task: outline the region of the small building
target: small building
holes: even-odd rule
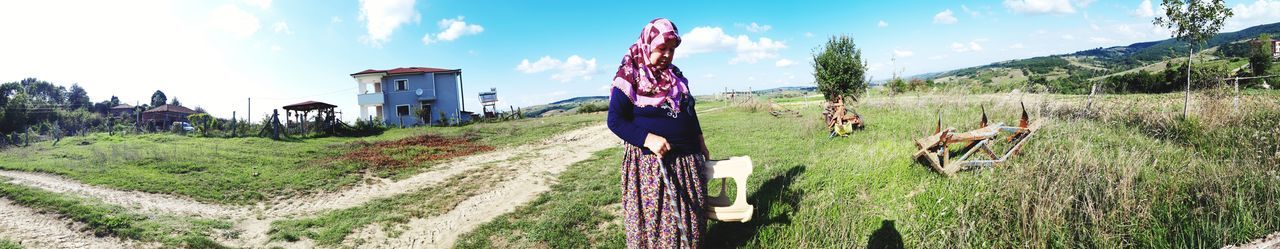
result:
[[[134,114],[135,110],[133,106],[126,104],[121,104],[110,108],[108,111],[111,116],[121,116],[130,115]]]
[[[396,126],[401,125],[408,126],[421,125],[424,121],[429,124],[438,124],[447,119],[451,123],[464,122],[470,119],[470,113],[465,112],[461,74],[461,69],[446,69],[423,67],[409,67],[384,70],[370,69],[351,74],[358,84],[357,102],[359,106],[360,119],[379,121],[386,125]],[[418,113],[427,113],[429,117],[420,117]]]
[[[189,122],[188,116],[198,113],[196,111],[177,105],[163,105],[143,112],[141,118],[142,122],[149,124],[155,127],[168,127],[174,122]]]
[[[1273,40],[1272,43],[1273,58],[1275,58],[1280,59],[1280,40]]]

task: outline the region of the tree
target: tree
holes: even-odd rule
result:
[[[1187,117],[1190,90],[1192,58],[1196,47],[1218,33],[1224,24],[1226,19],[1234,15],[1231,9],[1227,8],[1223,0],[1163,0],[1161,5],[1166,11],[1165,16],[1158,16],[1153,20],[1153,24],[1169,29],[1173,31],[1171,35],[1181,41],[1187,42],[1189,46],[1186,92],[1184,98],[1184,108],[1183,117]]]
[[[1273,62],[1272,39],[1268,34],[1263,34],[1256,40],[1257,44],[1253,48],[1249,58],[1249,63],[1254,76],[1261,76],[1266,75]]]
[[[814,77],[819,91],[823,93],[827,100],[835,100],[837,96],[852,97],[855,102],[858,96],[866,91],[867,81],[865,77],[866,67],[861,57],[861,51],[856,46],[852,38],[848,36],[842,35],[831,37],[824,46],[813,55]]]
[[[164,105],[168,102],[168,100],[166,96],[162,91],[158,90],[151,96],[151,100],[150,105],[152,107],[158,107]]]
[[[68,100],[68,108],[71,110],[88,109],[92,107],[92,103],[89,98],[85,89],[77,84],[73,84],[70,89]]]
[[[188,116],[188,119],[197,130],[204,136],[208,136],[208,132],[212,127],[216,126],[216,119],[206,113],[199,113]]]
[[[23,92],[19,92],[9,99],[3,109],[4,115],[4,119],[0,119],[0,133],[4,133],[7,134],[22,130],[26,127],[28,120],[29,103],[30,101],[28,96]]]
[[[181,102],[175,97],[170,101],[170,105],[178,106],[182,106]]]

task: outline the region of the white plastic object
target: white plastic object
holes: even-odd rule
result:
[[[716,179],[732,178],[736,184],[736,195],[735,199],[731,204],[725,193],[725,187],[722,185],[719,196],[715,197],[708,196],[706,200],[707,208],[707,215],[709,218],[725,222],[747,222],[751,220],[755,207],[747,203],[746,198],[746,184],[749,176],[753,170],[753,164],[750,157],[744,156],[730,158],[726,160],[709,161],[705,164],[704,177],[710,181]]]

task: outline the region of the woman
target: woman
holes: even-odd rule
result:
[[[608,127],[625,142],[625,153],[621,167],[622,202],[627,248],[701,248],[706,221],[704,210],[704,181],[702,171],[708,154],[698,119],[694,111],[694,99],[688,89],[687,80],[676,66],[671,64],[675,49],[681,42],[676,26],[667,19],[660,18],[652,21],[644,28],[639,38],[624,57],[613,80],[608,117]]]

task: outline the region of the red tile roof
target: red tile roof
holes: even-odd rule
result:
[[[185,107],[174,105],[162,105],[162,106],[151,109],[143,112],[145,113],[164,112],[172,112],[189,114],[193,114],[197,113],[196,111],[189,109]]]
[[[133,106],[126,104],[122,104],[109,108],[112,109],[132,109],[133,107]]]
[[[419,67],[401,67],[403,68],[398,68],[386,70],[381,70],[369,69],[355,73],[351,74],[352,76],[364,74],[381,73],[385,73],[390,75],[407,74],[422,74],[427,73],[450,72],[460,72],[462,69],[443,69],[439,68]]]

